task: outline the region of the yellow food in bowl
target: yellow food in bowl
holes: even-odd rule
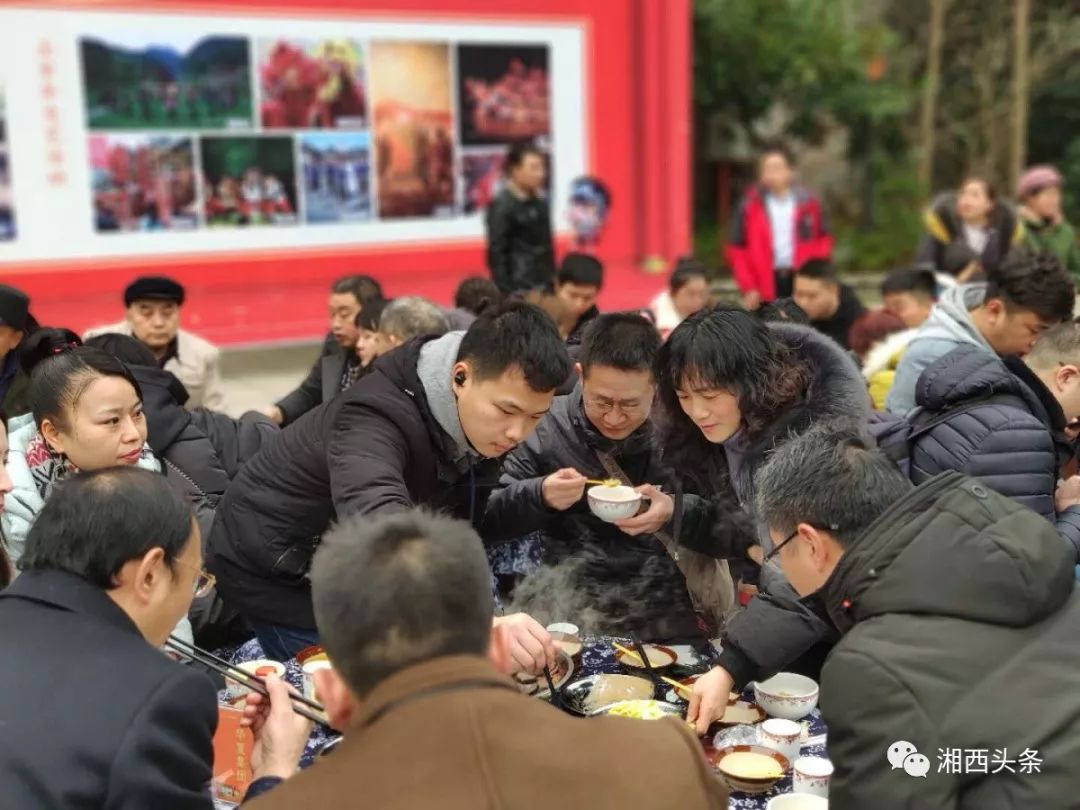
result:
[[[668,713],[654,700],[641,700],[639,701],[629,701],[613,705],[607,712],[608,715],[647,720],[663,719]]]
[[[783,771],[779,763],[774,759],[766,755],[752,752],[736,752],[727,755],[720,761],[719,766],[723,771],[737,778],[750,779],[778,779],[783,776]]]

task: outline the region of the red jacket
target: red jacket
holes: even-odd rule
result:
[[[759,292],[763,301],[772,301],[776,298],[772,237],[769,219],[761,189],[754,185],[746,193],[733,220],[730,239],[726,251],[726,256],[737,284],[744,293],[755,289]],[[792,191],[796,199],[794,229],[794,266],[796,270],[809,259],[827,259],[831,257],[832,241],[819,200],[805,188],[795,186]]]

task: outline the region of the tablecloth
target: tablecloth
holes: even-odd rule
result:
[[[629,644],[629,640],[585,636],[580,662],[580,670],[574,672],[573,679],[587,675],[621,672],[611,641]],[[680,647],[679,667],[671,674],[678,676],[702,672],[708,669],[717,651],[710,645],[705,644],[693,650]],[[729,810],[765,810],[769,798],[793,790],[790,772],[767,794],[753,796],[732,791]],[[807,733],[801,755],[825,756],[825,726],[817,709],[804,721],[807,725]],[[302,768],[311,765],[321,748],[336,735],[324,727],[316,726],[309,740],[300,763]],[[220,651],[219,655],[234,664],[265,657],[257,640],[253,639],[238,648]],[[294,659],[286,663],[286,680],[299,690],[303,689],[301,668]],[[223,810],[235,806],[219,802],[217,806]],[[748,690],[745,699],[753,700],[752,691]]]

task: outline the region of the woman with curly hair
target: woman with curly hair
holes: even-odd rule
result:
[[[748,556],[760,563],[759,596],[726,624],[718,666],[696,683],[688,715],[701,733],[724,713],[729,691],[788,668],[816,675],[830,642],[831,627],[811,596],[801,601],[776,565],[770,562],[771,542],[754,514],[754,475],[774,449],[819,421],[830,419],[866,420],[871,410],[865,384],[853,361],[837,344],[806,326],[788,321],[766,322],[754,314],[738,308],[719,307],[693,315],[674,330],[657,359],[657,376],[665,421],[664,449],[666,462],[679,472],[688,491],[697,493],[684,504],[681,533],[687,545],[719,557],[739,559]]]

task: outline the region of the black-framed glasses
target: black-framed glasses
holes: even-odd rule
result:
[[[792,541],[799,533],[799,529],[797,528],[782,541],[774,546],[772,550],[762,558],[762,565],[776,558],[782,548]],[[820,531],[829,531],[834,533],[840,528],[836,525],[831,525],[826,529],[808,524]]]

